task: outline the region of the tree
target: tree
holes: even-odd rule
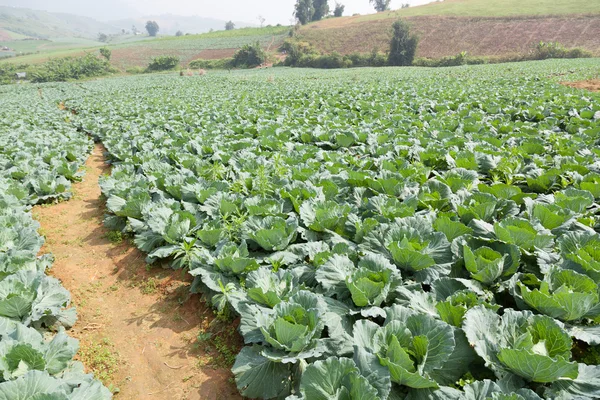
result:
[[[336,17],[340,17],[343,15],[345,8],[345,6],[344,5],[337,2],[335,3],[334,16]]]
[[[132,25],[132,31],[133,35],[137,35],[138,33],[138,31],[136,27],[134,26],[136,25]]]
[[[398,20],[392,25],[393,29],[393,36],[390,43],[390,51],[388,57],[388,64],[394,66],[406,66],[411,65],[414,59],[418,42],[418,38],[414,35],[410,35],[410,28],[408,24],[402,20]]]
[[[105,43],[108,42],[108,35],[107,35],[103,33],[99,33],[98,36],[98,41]]]
[[[264,22],[267,20],[261,15],[260,15],[256,18],[258,19],[260,23],[260,26],[262,29]]]
[[[233,57],[233,66],[238,67],[252,68],[262,64],[266,61],[266,54],[260,45],[258,41],[253,44],[246,44],[235,53]]]
[[[175,35],[175,36],[179,37],[184,35],[182,31],[180,30],[178,30]]]
[[[147,21],[146,25],[145,27],[150,37],[155,37],[160,29],[158,23],[155,21]]]
[[[294,15],[300,24],[304,25],[311,21],[315,11],[313,3],[313,0],[298,0],[295,6]]]
[[[401,5],[401,9],[409,8],[410,6],[410,4],[408,3],[404,3],[402,4]]]
[[[314,12],[311,21],[318,21],[322,19],[329,14],[330,9],[329,8],[328,0],[313,0],[313,4]]]
[[[99,51],[102,57],[104,57],[107,61],[111,61],[110,60],[112,53],[110,49],[106,47],[103,47],[99,49]]]
[[[229,31],[229,30],[233,30],[235,29],[235,25],[232,21],[228,21],[225,25],[225,29]]]
[[[375,10],[378,12],[386,11],[390,9],[390,4],[391,0],[369,0],[370,3],[374,5]]]

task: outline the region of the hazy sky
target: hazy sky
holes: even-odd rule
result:
[[[266,24],[289,24],[291,18],[295,0],[151,0],[60,0],[56,1],[44,0],[0,0],[0,5],[31,8],[57,12],[65,12],[92,17],[101,20],[113,20],[124,18],[169,13],[180,15],[197,15],[227,20],[241,21],[258,24],[256,16],[261,15],[266,18]],[[374,9],[368,0],[337,0],[346,6],[345,16],[355,13],[373,13]],[[399,8],[402,3],[408,2],[412,5],[423,4],[432,0],[392,0],[391,5],[393,9]],[[335,0],[329,0],[330,7],[334,8]]]

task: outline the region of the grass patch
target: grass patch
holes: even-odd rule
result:
[[[158,288],[158,282],[156,279],[152,278],[148,278],[147,280],[141,282],[139,286],[142,293],[147,295],[156,293]]]
[[[114,376],[118,370],[119,361],[120,357],[111,341],[107,338],[104,338],[99,341],[86,345],[81,346],[79,353],[79,358],[89,370],[93,372],[95,377],[106,385],[112,382]]]
[[[436,15],[445,16],[468,16],[497,17],[531,15],[559,15],[582,14],[593,14],[600,13],[600,2],[591,2],[587,0],[540,0],[532,1],[510,0],[455,0],[451,1],[437,2],[422,6],[416,6],[389,12],[384,12],[363,16],[357,19],[362,21],[367,20],[416,16]]]
[[[122,232],[118,231],[110,231],[105,234],[105,238],[109,240],[111,243],[116,244],[121,244],[123,241],[123,236]]]

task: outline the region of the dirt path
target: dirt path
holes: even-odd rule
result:
[[[106,384],[119,389],[116,399],[130,400],[183,399],[240,399],[229,370],[240,343],[232,324],[214,320],[213,312],[196,296],[188,295],[190,281],[184,273],[159,267],[148,268],[144,262],[145,256],[131,245],[130,240],[108,232],[102,224],[104,205],[98,184],[99,175],[109,173],[109,168],[104,162],[102,145],[97,145],[86,164],[86,174],[83,182],[74,185],[74,197],[69,201],[54,205],[34,207],[33,215],[42,224],[41,232],[47,239],[42,252],[51,252],[57,257],[50,274],[60,279],[72,295],[80,319],[69,333],[80,340],[81,348],[79,358]]]

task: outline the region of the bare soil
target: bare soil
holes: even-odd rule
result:
[[[103,157],[103,147],[97,144],[85,165],[86,173],[83,182],[74,184],[74,197],[68,201],[54,205],[36,206],[32,212],[41,224],[41,233],[47,238],[42,252],[52,252],[57,259],[49,274],[59,278],[71,294],[80,318],[69,334],[80,340],[80,359],[108,386],[120,389],[115,399],[132,400],[195,400],[240,399],[230,372],[231,363],[241,344],[241,340],[233,323],[215,319],[213,312],[198,296],[189,294],[189,275],[160,267],[149,268],[145,262],[145,256],[132,245],[128,237],[119,242],[119,237],[111,236],[103,224],[104,204],[98,184],[99,176],[110,172]]]
[[[597,80],[591,80],[572,82],[561,82],[563,85],[581,89],[589,90],[590,91],[600,91],[600,79],[595,79]]]
[[[164,55],[172,55],[180,58],[182,65],[186,66],[191,61],[198,59],[219,59],[232,57],[237,49],[206,49],[198,51],[186,51],[174,49],[170,50],[156,49],[151,48],[141,45],[124,48],[114,49],[112,52],[112,62],[117,65],[123,68],[127,68],[133,66],[147,66],[152,58]]]

